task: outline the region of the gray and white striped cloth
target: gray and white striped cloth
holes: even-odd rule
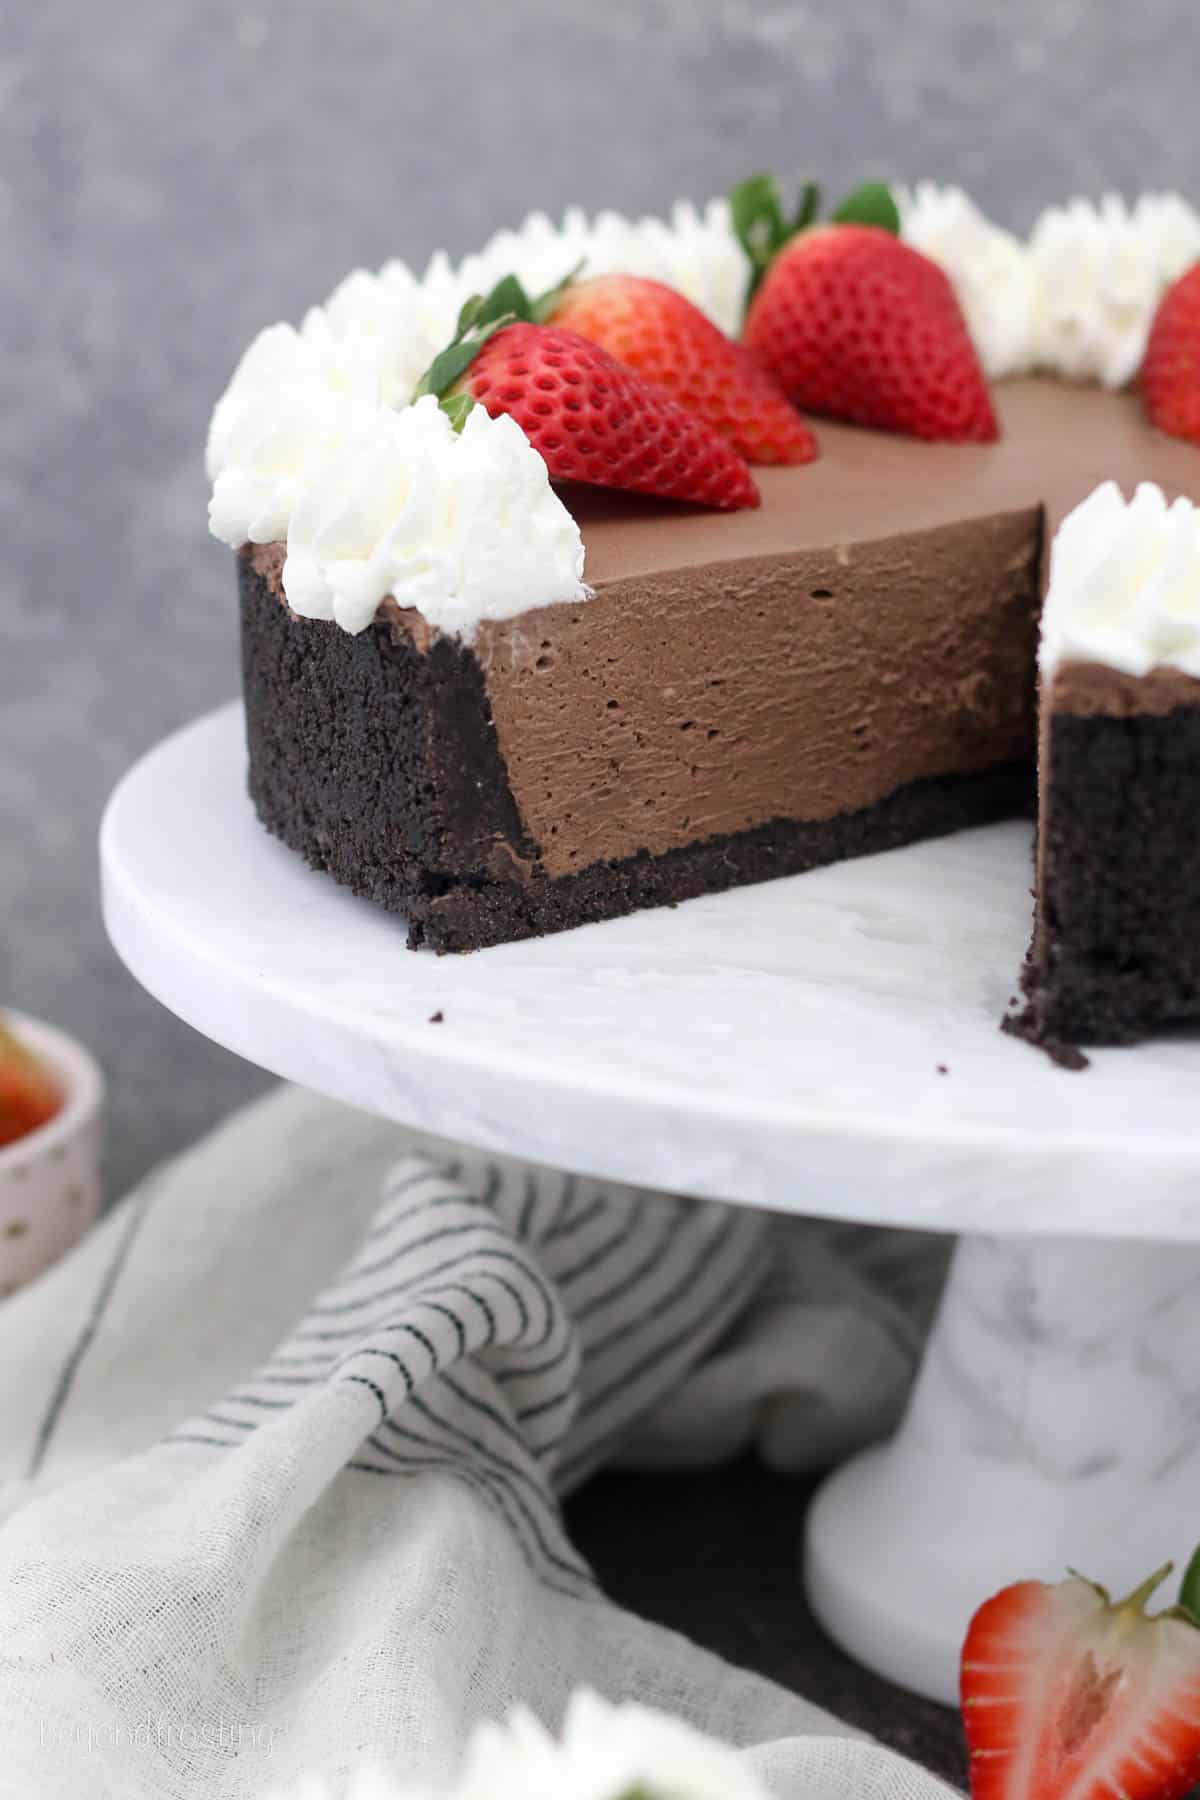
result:
[[[937,1791],[931,1778],[840,1732],[811,1706],[608,1604],[564,1531],[558,1497],[606,1460],[705,1463],[752,1444],[786,1467],[826,1462],[889,1426],[901,1404],[941,1267],[941,1248],[914,1238],[791,1221],[625,1188],[457,1149],[292,1090],[280,1090],[143,1184],[66,1263],[0,1309],[0,1794],[27,1800],[250,1800],[311,1770],[335,1778],[368,1763],[428,1782],[450,1775],[472,1724],[523,1701],[554,1726],[576,1684],[662,1706],[739,1745],[757,1746],[777,1788],[833,1795],[876,1782],[899,1800]]]

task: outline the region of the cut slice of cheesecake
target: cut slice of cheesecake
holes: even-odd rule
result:
[[[1070,515],[1054,542],[1042,630],[1036,930],[1023,982],[1030,1002],[1021,1029],[1038,1042],[1099,1044],[1134,1041],[1156,1026],[1200,1016],[1200,514],[1184,499],[1169,509],[1159,488],[1143,484],[1129,502],[1108,482]]]
[[[1058,669],[1044,693],[1040,745],[1039,842],[1035,937],[1024,982],[1031,1003],[1026,1026],[1036,1040],[1094,1044],[1132,1042],[1161,1024],[1200,1016],[1200,680],[1166,668],[1136,677],[1098,663],[1071,662]]]
[[[1030,378],[998,390],[1004,437],[989,447],[932,445],[836,425],[822,427],[822,460],[805,468],[761,470],[762,508],[724,516],[580,489],[567,498],[583,529],[592,598],[481,623],[471,643],[436,634],[418,614],[385,601],[373,626],[358,636],[290,615],[282,598],[282,545],[243,549],[240,570],[251,795],[265,824],[317,867],[408,918],[410,943],[457,951],[554,930],[895,845],[1015,811],[1031,794],[1035,736],[1035,653],[1043,536],[1100,480],[1154,478],[1169,492],[1200,492],[1200,455],[1148,430],[1135,397]]]

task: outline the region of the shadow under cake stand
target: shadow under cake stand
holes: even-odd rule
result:
[[[1127,1590],[1168,1556],[1184,1560],[1200,1535],[1200,1035],[1172,1035],[1131,1051],[1099,1051],[1085,1074],[1066,1072],[997,1030],[1029,935],[1030,832],[1020,823],[991,827],[792,878],[460,958],[408,953],[402,923],[318,877],[259,828],[245,794],[241,708],[234,704],[175,734],[142,760],[113,793],[100,834],[106,924],[117,951],[148,991],[200,1031],[267,1070],[355,1105],[459,1140],[619,1180],[776,1210],[963,1234],[907,1418],[891,1443],[856,1457],[826,1482],[809,1517],[806,1557],[812,1603],[834,1638],[891,1680],[943,1701],[954,1700],[958,1649],[971,1610],[988,1591],[1021,1575],[1059,1579],[1067,1562]]]

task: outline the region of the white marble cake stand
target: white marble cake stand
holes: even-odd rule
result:
[[[333,1096],[452,1137],[628,1181],[786,1211],[965,1233],[907,1420],[890,1445],[857,1458],[826,1483],[810,1516],[807,1557],[812,1600],[831,1632],[866,1663],[913,1689],[951,1701],[960,1639],[973,1605],[992,1588],[1023,1574],[1057,1578],[1068,1561],[1120,1588],[1200,1537],[1200,1035],[1174,1035],[1133,1051],[1098,1052],[1088,1073],[1068,1073],[997,1030],[1029,933],[1028,829],[1010,824],[557,936],[453,959],[405,951],[402,925],[312,873],[259,829],[244,794],[241,710],[232,705],[175,735],[141,761],[114,792],[101,830],[105,918],[116,949],[148,990],[195,1027],[259,1065]]]

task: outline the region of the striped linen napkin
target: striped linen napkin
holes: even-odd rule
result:
[[[564,1531],[558,1498],[606,1460],[706,1463],[753,1443],[785,1467],[823,1462],[887,1428],[903,1402],[941,1254],[908,1235],[856,1232],[644,1192],[460,1149],[287,1088],[247,1109],[136,1190],[66,1262],[0,1309],[0,1795],[52,1800],[253,1800],[313,1772],[334,1783],[366,1764],[427,1786],[450,1778],[473,1726],[522,1702],[553,1729],[577,1686],[658,1706],[737,1746],[753,1746],[776,1791],[848,1796],[866,1784],[900,1800],[935,1794],[939,1784],[794,1697],[607,1602]],[[883,1297],[879,1265],[908,1305]]]

